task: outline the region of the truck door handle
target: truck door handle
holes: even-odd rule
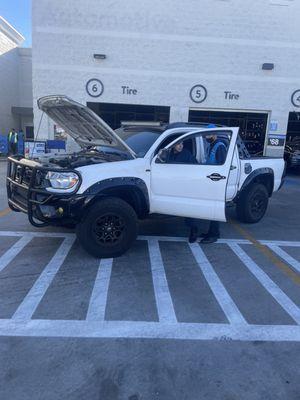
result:
[[[214,173],[206,177],[212,180],[213,181],[218,181],[223,179],[227,179],[226,178],[225,176],[221,176],[221,175],[217,173]]]

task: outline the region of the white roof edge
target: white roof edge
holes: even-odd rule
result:
[[[25,40],[25,38],[11,25],[1,16],[0,17],[0,31],[1,31],[6,35],[15,43],[18,45],[21,45]]]

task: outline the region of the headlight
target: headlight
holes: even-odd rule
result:
[[[64,172],[53,172],[49,171],[46,176],[46,177],[50,182],[52,188],[57,189],[69,189],[73,188],[77,185],[79,181],[79,177],[76,173],[70,172],[62,173]]]

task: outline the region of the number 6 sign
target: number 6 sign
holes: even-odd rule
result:
[[[100,80],[96,79],[90,79],[86,84],[86,90],[88,94],[92,97],[98,97],[102,95],[104,90],[104,88],[103,84]]]

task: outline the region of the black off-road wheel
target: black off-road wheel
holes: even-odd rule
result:
[[[88,253],[97,258],[111,258],[120,256],[128,250],[137,237],[137,216],[133,208],[127,203],[121,199],[117,198],[105,198],[92,206],[82,220],[76,227],[76,234],[79,241],[82,246]]]
[[[269,195],[267,188],[262,184],[257,183],[252,185],[249,189],[245,190],[245,192],[241,194],[238,200],[236,209],[238,218],[241,222],[252,223],[256,223],[260,221],[264,216],[268,207]]]

